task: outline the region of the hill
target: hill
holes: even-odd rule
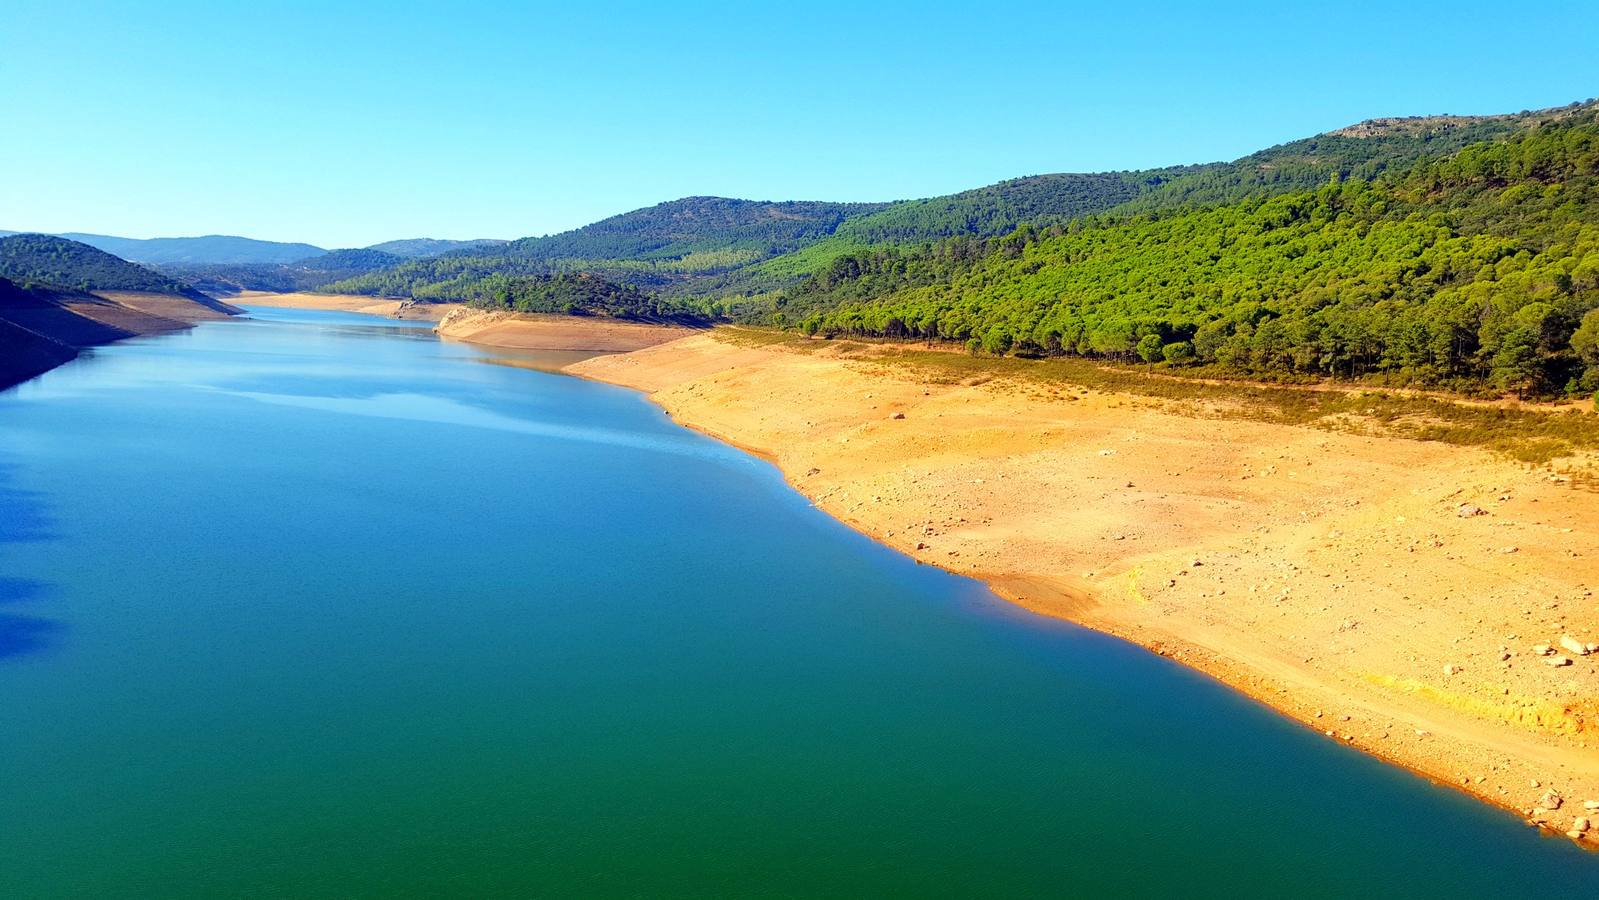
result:
[[[303,243],[282,243],[234,236],[214,235],[187,237],[136,239],[86,233],[66,233],[59,236],[86,244],[130,261],[155,265],[170,264],[230,264],[290,262],[326,252],[322,248]]]
[[[157,293],[192,294],[192,288],[178,280],[160,274],[88,245],[60,237],[35,234],[20,234],[0,238],[0,276],[24,286],[45,285],[84,291],[103,290],[139,291]]]
[[[132,336],[181,330],[201,321],[225,318],[240,311],[94,248],[60,238],[38,235],[18,235],[0,238],[0,388],[4,388],[75,358],[79,349]]]
[[[1144,171],[1088,174],[1050,174],[1010,180],[946,196],[897,202],[875,212],[852,217],[841,224],[832,235],[805,248],[735,272],[718,282],[696,286],[702,294],[749,294],[779,288],[822,270],[838,257],[861,249],[900,244],[916,245],[956,236],[992,237],[1006,233],[1022,223],[1049,224],[1109,210],[1187,174],[1207,168],[1194,166]]]
[[[406,261],[403,256],[374,249],[367,248],[334,250],[288,264],[165,265],[158,270],[173,279],[181,280],[207,293],[225,295],[247,290],[286,292],[304,291],[332,282],[399,265]]]
[[[1592,101],[1549,109],[1497,116],[1422,116],[1372,119],[1315,136],[1267,148],[1229,163],[1207,166],[1170,181],[1121,207],[1121,211],[1148,211],[1224,203],[1246,198],[1314,189],[1333,179],[1374,179],[1392,171],[1404,171],[1422,162],[1455,153],[1471,144],[1506,139],[1528,130],[1590,113],[1594,107]]]
[[[365,248],[407,258],[418,258],[438,255],[452,251],[477,249],[506,245],[509,241],[498,239],[449,240],[425,238],[414,238],[387,241]]]
[[[1516,120],[1500,137],[1466,143],[1442,158],[1409,159],[1378,144],[1366,162],[1384,161],[1373,180],[1355,177],[1300,191],[1256,190],[1228,202],[1150,210],[1137,201],[1112,214],[1042,229],[1026,226],[991,240],[953,239],[927,249],[892,248],[851,254],[775,300],[765,312],[813,333],[919,337],[958,341],[988,353],[1055,354],[1179,365],[1206,364],[1251,376],[1331,376],[1531,393],[1591,393],[1599,388],[1599,129],[1592,106],[1556,116]],[[1449,127],[1450,147],[1477,124]],[[1398,129],[1397,141],[1421,140],[1412,129]],[[1268,158],[1305,158],[1303,143],[1297,149]],[[1244,181],[1211,181],[1237,189]]]
[[[848,216],[881,208],[882,204],[850,204],[798,201],[776,203],[712,197],[691,197],[621,214],[581,228],[551,236],[525,238],[497,247],[452,252],[436,257],[412,261],[390,270],[327,285],[329,291],[461,301],[478,292],[473,282],[492,274],[527,276],[576,271],[592,271],[610,281],[663,290],[678,283],[755,263],[806,245],[831,234]]]

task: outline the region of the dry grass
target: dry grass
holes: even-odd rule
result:
[[[1321,385],[1295,386],[1184,378],[1076,359],[1029,359],[981,357],[923,345],[852,340],[823,340],[771,329],[732,327],[717,330],[718,339],[741,346],[777,348],[792,352],[813,353],[825,350],[835,356],[915,370],[919,377],[934,383],[975,385],[999,379],[1048,388],[1076,388],[1145,398],[1187,415],[1254,420],[1487,449],[1528,464],[1547,465],[1564,460],[1563,475],[1573,484],[1592,488],[1599,484],[1599,471],[1587,456],[1599,452],[1599,416],[1573,408],[1553,412],[1535,407],[1506,406],[1430,394]]]

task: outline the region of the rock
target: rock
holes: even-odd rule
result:
[[[1587,832],[1591,826],[1588,817],[1579,817],[1574,820],[1571,830],[1580,833]]]
[[[1486,515],[1486,511],[1479,507],[1468,503],[1462,503],[1457,508],[1457,516],[1464,518]]]
[[[905,414],[902,412],[895,412],[890,418],[897,420],[902,420],[906,418]]]
[[[1590,811],[1599,810],[1599,801],[1588,800],[1590,801],[1585,801],[1583,805],[1585,809]]]
[[[1545,658],[1544,662],[1551,667],[1563,667],[1572,665],[1573,661],[1568,657],[1560,656]]]
[[[1542,656],[1548,656],[1554,653],[1553,647],[1548,644],[1538,644],[1533,647],[1532,650],[1535,655]]]
[[[924,542],[917,542],[915,549],[922,550],[929,549],[929,545]]]
[[[1203,561],[1197,558],[1192,561],[1191,565],[1194,567],[1200,567],[1204,565]]]
[[[1569,635],[1563,635],[1559,641],[1560,646],[1564,649],[1576,655],[1583,656],[1588,655],[1589,651],[1587,645],[1582,642],[1578,641]]]
[[[1546,792],[1540,799],[1538,805],[1539,808],[1552,811],[1560,808],[1563,802],[1562,796],[1556,791],[1551,790]]]
[[[1573,830],[1566,833],[1568,837],[1574,840],[1584,840],[1584,833]]]
[[[1450,664],[1443,667],[1444,674],[1447,676],[1452,676],[1458,673],[1460,670],[1457,666]]]

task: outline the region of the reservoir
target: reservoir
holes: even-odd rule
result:
[[[1472,799],[1338,745],[1178,665],[1115,639],[1017,609],[971,581],[917,564],[816,511],[767,463],[680,427],[634,391],[488,362],[488,352],[436,340],[426,326],[341,313],[255,308],[247,319],[114,344],[0,395],[0,897],[561,896],[1511,896],[1599,887],[1599,858]]]

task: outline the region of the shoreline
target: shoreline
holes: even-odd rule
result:
[[[1583,803],[1599,801],[1599,750],[1587,747],[1597,679],[1591,657],[1578,657],[1570,668],[1541,667],[1525,645],[1559,641],[1560,632],[1500,640],[1478,629],[1465,636],[1426,619],[1385,623],[1389,642],[1346,665],[1318,666],[1315,658],[1340,651],[1318,635],[1300,648],[1273,646],[1285,633],[1232,610],[1190,590],[1196,581],[1216,581],[1214,600],[1238,591],[1274,561],[1298,572],[1317,550],[1277,551],[1223,539],[1173,540],[1146,552],[1088,554],[1098,568],[1081,570],[1064,562],[1016,565],[1036,547],[1003,557],[981,533],[997,526],[972,516],[991,512],[995,504],[965,496],[947,508],[968,513],[935,523],[923,505],[885,494],[944,469],[996,472],[982,452],[926,466],[960,440],[960,430],[890,444],[890,453],[828,480],[822,443],[859,441],[903,421],[916,407],[975,392],[994,394],[1009,415],[1017,406],[1059,414],[1087,399],[1105,410],[1157,405],[1120,395],[1086,392],[1072,399],[1003,397],[1015,384],[944,385],[821,353],[738,347],[705,335],[630,354],[599,357],[567,367],[568,374],[638,389],[678,423],[775,463],[790,486],[848,526],[921,562],[984,581],[997,596],[1027,609],[1116,636],[1197,670],[1323,736],[1500,807],[1552,834],[1573,833],[1579,819],[1599,815]],[[1305,440],[1372,446],[1358,464],[1401,444],[1446,474],[1465,462],[1493,478],[1519,477],[1519,488],[1550,487],[1546,479],[1480,451],[1388,438],[1348,438],[1298,426],[1233,423],[1228,427],[1277,437],[1290,430]],[[803,448],[812,421],[773,423],[781,415],[825,414],[798,386],[827,380],[823,392],[864,391],[872,415],[844,415],[824,441]],[[1470,659],[1472,665],[1407,659],[1406,642],[1421,630],[1449,648],[1437,657]],[[1592,562],[1565,566],[1571,592],[1588,598],[1599,570]],[[1385,603],[1332,603],[1326,612],[1394,617],[1397,597]],[[1599,512],[1599,498],[1565,487],[1531,501],[1564,500],[1580,512]],[[1050,487],[1029,483],[1000,463],[996,482],[1011,498]],[[999,524],[1007,538],[1025,544],[1038,537],[1025,516]],[[1089,506],[1119,531],[1139,528],[1140,518]],[[1328,600],[1329,591],[1295,583],[1307,600],[1279,604],[1302,609]],[[1571,672],[1574,690],[1528,690],[1526,683],[1565,678]],[[1178,427],[1206,423],[1170,411],[1141,411]],[[1568,625],[1571,631],[1599,629],[1590,605]],[[1351,635],[1377,627],[1349,617],[1333,627]],[[1133,465],[1125,490],[1151,474],[1141,460]],[[1452,570],[1443,590],[1475,587]],[[1447,502],[1438,519],[1468,525]],[[1599,534],[1584,531],[1582,547],[1599,552]],[[887,470],[923,465],[907,481]],[[831,453],[829,469],[850,463],[843,451]],[[1117,460],[1117,449],[1099,447],[1095,458]],[[1469,618],[1495,602],[1454,610]],[[1543,809],[1549,791],[1560,794],[1559,808]],[[1485,654],[1504,668],[1490,669],[1477,662]],[[1492,647],[1456,650],[1463,640]],[[1112,534],[1113,546],[1126,546],[1127,534]],[[920,529],[890,525],[910,518]],[[1060,452],[1041,443],[1030,452]],[[1089,543],[1087,533],[1064,543]],[[1223,529],[1211,538],[1239,537]]]
[[[1039,386],[1001,377],[949,383],[832,351],[739,346],[710,332],[622,349],[556,368],[562,374],[637,389],[678,423],[773,463],[791,487],[846,526],[923,563],[980,580],[1005,601],[1123,639],[1194,669],[1325,737],[1506,810],[1552,835],[1566,833],[1591,850],[1596,843],[1572,828],[1599,811],[1599,748],[1587,739],[1599,727],[1599,656],[1577,656],[1567,668],[1545,667],[1530,645],[1558,642],[1565,630],[1599,641],[1592,597],[1599,580],[1599,529],[1599,497],[1480,450],[1178,413],[1159,401],[1067,385]],[[1546,538],[1520,547],[1488,547],[1488,565],[1447,551],[1487,535]],[[1316,507],[1273,517],[1284,497],[1233,490],[1232,481],[1291,484],[1290,498]],[[1533,621],[1534,594],[1575,607],[1557,623]],[[1336,471],[1324,484],[1266,459],[1313,469],[1324,453]],[[1380,546],[1384,531],[1408,522],[1408,547]],[[1550,523],[1523,520],[1530,511],[1569,523],[1547,547]],[[980,421],[909,429],[931,417],[973,418]],[[1374,636],[1376,647],[1339,646],[1349,635]],[[1220,473],[1206,452],[1231,456],[1232,473]],[[1496,613],[1507,620],[1500,626],[1462,627]],[[1359,579],[1370,594],[1357,601],[1343,589]],[[1435,617],[1424,593],[1440,593],[1445,613]],[[1095,498],[1081,489],[1093,480],[1113,486]],[[1051,519],[1052,491],[1072,513]],[[1402,589],[1414,580],[1425,586],[1414,603]],[[1475,503],[1485,514],[1463,518],[1455,510]],[[1333,634],[1302,635],[1313,621]],[[1556,808],[1543,808],[1550,790],[1561,796]]]

